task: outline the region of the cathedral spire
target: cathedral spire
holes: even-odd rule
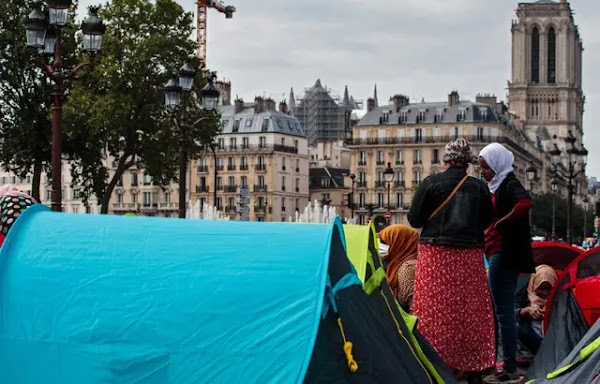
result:
[[[350,106],[350,99],[348,90],[348,86],[346,85],[345,87],[343,99],[343,105],[346,106]]]
[[[293,114],[296,108],[294,92],[292,87],[290,90],[288,106],[290,112]]]
[[[374,90],[374,94],[373,98],[375,102],[375,107],[378,107],[378,101],[377,90],[377,86],[375,83]]]

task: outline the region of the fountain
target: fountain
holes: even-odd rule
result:
[[[313,204],[309,203],[305,208],[303,213],[296,212],[294,218],[290,217],[289,221],[297,223],[333,223],[338,216],[335,207],[326,205],[322,205],[318,200],[315,200]],[[350,219],[346,218],[345,222],[348,224],[356,224],[356,219]]]
[[[187,213],[185,217],[189,219],[210,220],[215,220],[228,221],[231,219],[226,215],[221,212],[215,207],[206,203],[201,206],[199,200],[194,204],[192,206],[191,201],[188,205]]]

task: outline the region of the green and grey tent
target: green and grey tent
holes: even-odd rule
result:
[[[417,318],[405,312],[395,299],[386,278],[383,262],[378,251],[378,239],[373,221],[367,226],[343,225],[347,247],[347,255],[357,272],[358,276],[363,283],[365,292],[371,298],[373,305],[377,307],[379,315],[382,319],[386,319],[396,325],[398,343],[407,346],[413,357],[418,360],[422,368],[431,378],[436,383],[455,383],[456,381],[450,370],[437,353],[416,330]]]
[[[531,380],[526,384],[569,384],[573,383],[582,384],[591,384],[598,383],[600,379],[600,320],[597,320],[594,326],[588,331],[571,352],[554,371],[549,373],[543,378]]]

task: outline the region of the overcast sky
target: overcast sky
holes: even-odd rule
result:
[[[232,20],[213,10],[208,11],[208,67],[232,82],[232,93],[250,101],[257,95],[271,96],[279,100],[288,96],[291,86],[298,95],[320,78],[323,84],[342,96],[345,84],[356,99],[366,101],[377,83],[380,104],[386,102],[392,94],[399,93],[409,95],[412,100],[443,101],[450,90],[457,89],[463,99],[474,99],[477,93],[492,93],[505,100],[507,82],[510,78],[510,28],[518,0],[329,0],[227,0],[238,9]],[[584,118],[585,145],[591,151],[587,175],[600,177],[600,129],[595,126],[600,117],[600,74],[595,74],[595,68],[600,68],[600,8],[598,0],[571,0],[584,44],[584,91],[587,103]],[[188,11],[194,10],[194,0],[179,0]],[[104,3],[96,0],[79,0],[82,5]]]

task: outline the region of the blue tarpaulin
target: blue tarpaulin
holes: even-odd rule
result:
[[[41,206],[32,206],[13,226],[0,252],[0,384],[167,383],[302,382],[310,359],[321,316],[332,232],[341,225],[294,225],[292,229],[289,224],[187,220],[54,213]]]

